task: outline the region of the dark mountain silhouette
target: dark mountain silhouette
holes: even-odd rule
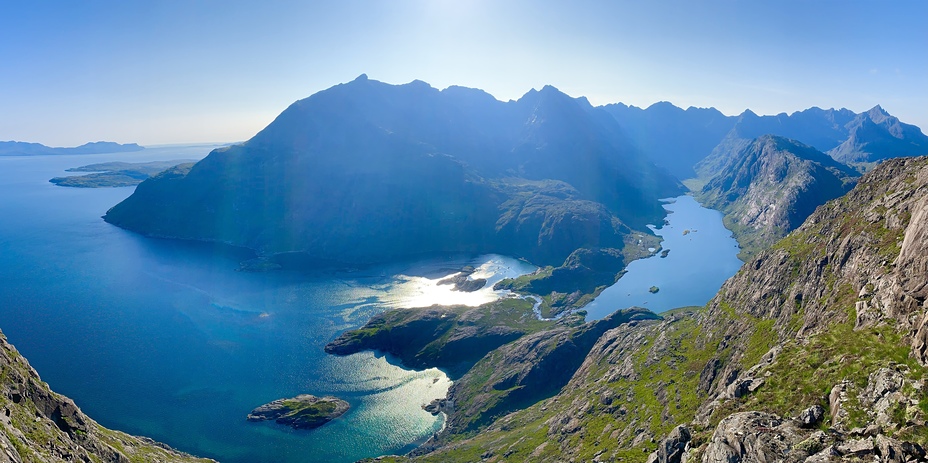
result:
[[[104,218],[111,223],[149,235],[222,242],[252,248],[263,254],[302,252],[319,259],[346,262],[375,262],[422,254],[457,252],[506,252],[523,256],[537,263],[560,264],[573,250],[584,247],[624,247],[630,231],[660,220],[664,213],[656,199],[678,194],[682,188],[673,178],[647,161],[625,136],[615,120],[583,99],[573,99],[551,87],[531,91],[517,101],[500,102],[480,90],[452,87],[441,92],[418,80],[404,85],[390,85],[361,76],[353,82],[336,86],[293,104],[255,137],[241,145],[216,150],[194,166],[175,169],[143,182],[132,196],[110,210]]]

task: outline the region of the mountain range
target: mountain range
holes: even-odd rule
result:
[[[861,171],[886,158],[928,153],[928,138],[916,127],[903,123],[877,106],[866,112],[812,108],[789,115],[759,116],[749,110],[734,118],[711,108],[679,108],[663,101],[644,109],[618,104],[594,107],[584,98],[572,98],[550,86],[530,91],[516,101],[501,102],[481,90],[453,86],[440,91],[419,80],[403,85],[389,85],[363,76],[294,103],[263,130],[243,144],[217,149],[197,165],[178,167],[141,184],[133,195],[107,212],[106,221],[151,236],[221,242],[250,248],[269,258],[286,253],[301,253],[319,262],[351,264],[378,262],[429,254],[497,252],[522,257],[540,265],[561,266],[576,249],[618,249],[624,263],[601,273],[614,275],[629,261],[649,254],[633,244],[654,239],[644,226],[662,221],[664,212],[655,199],[681,194],[684,179],[702,201],[724,212],[747,257],[800,224],[817,206],[847,191],[858,175],[839,161],[852,162]],[[777,149],[756,150],[769,142],[768,135],[778,137]],[[773,159],[773,154],[790,153],[790,161]],[[595,285],[608,284],[610,278],[597,278]]]
[[[327,262],[368,263],[426,254],[464,252],[500,252],[525,258],[542,265],[559,265],[577,248],[629,248],[627,261],[642,255],[634,248],[649,223],[659,223],[665,214],[656,199],[682,193],[684,187],[667,173],[647,161],[624,134],[614,118],[582,99],[571,98],[552,87],[531,91],[516,101],[500,102],[482,91],[455,87],[440,91],[420,81],[394,86],[361,77],[350,83],[339,85],[293,104],[267,127],[246,143],[216,150],[194,166],[175,169],[141,183],[133,195],[106,213],[106,221],[148,235],[222,242],[252,248],[265,255],[299,252]]]
[[[75,147],[50,147],[37,143],[33,143],[13,141],[0,141],[0,156],[21,156],[44,155],[68,155],[112,153],[142,151],[145,148],[135,143],[127,144],[120,144],[112,142],[101,141],[88,143]]]
[[[682,308],[659,315],[636,307],[587,323],[584,312],[567,310],[557,319],[538,319],[529,300],[510,299],[472,308],[462,306],[398,309],[377,316],[362,328],[343,333],[325,349],[339,355],[370,349],[389,351],[411,366],[448,368],[456,379],[447,397],[427,407],[447,415],[445,428],[409,455],[381,457],[378,461],[468,462],[573,461],[724,462],[925,461],[928,428],[928,157],[899,157],[926,153],[926,138],[917,127],[901,123],[878,106],[864,113],[813,108],[790,115],[727,117],[713,109],[681,109],[664,102],[642,109],[618,104],[599,108],[549,86],[504,103],[481,91],[456,86],[440,91],[420,81],[393,86],[362,77],[297,101],[248,142],[215,150],[199,163],[178,166],[142,182],[133,194],[105,214],[107,222],[151,236],[220,242],[254,249],[266,259],[298,252],[318,261],[359,264],[441,253],[496,252],[522,257],[548,268],[502,285],[513,290],[545,295],[542,307],[574,288],[576,306],[616,278],[630,260],[655,254],[659,240],[644,227],[664,219],[658,198],[681,194],[684,179],[700,202],[719,209],[743,246],[746,263],[706,306]],[[14,367],[3,383],[9,445],[23,461],[22,442],[52,449],[60,462],[74,454],[123,462],[121,444],[166,462],[189,457],[98,427],[65,399],[52,393],[5,342],[0,359]]]

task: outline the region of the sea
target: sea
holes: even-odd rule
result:
[[[501,255],[451,256],[369,267],[252,273],[239,271],[239,263],[254,256],[249,251],[224,246],[146,238],[105,223],[100,216],[131,193],[135,187],[84,189],[55,186],[48,179],[69,174],[64,169],[108,161],[137,162],[201,158],[218,145],[154,146],[140,152],[69,156],[0,157],[0,328],[55,391],[71,397],[85,412],[104,426],[155,439],[183,451],[228,463],[279,462],[352,462],[365,457],[406,453],[441,429],[445,419],[425,412],[421,406],[445,395],[452,382],[441,370],[412,371],[387,354],[366,352],[343,357],[324,354],[323,347],[345,330],[361,326],[374,315],[391,308],[449,304],[479,305],[508,295],[491,287],[494,282],[534,271],[535,267],[524,261]],[[658,233],[663,234],[670,255],[632,262],[626,275],[591,304],[590,318],[598,318],[626,304],[660,310],[670,304],[703,305],[735,270],[736,249],[717,212],[704,209],[685,195],[664,206],[673,212]],[[255,423],[244,420],[250,410],[271,400],[305,394],[338,396],[348,401],[352,408],[340,418],[315,430],[295,430],[271,422]],[[472,278],[486,277],[490,283],[480,291],[462,294],[436,282],[466,265],[478,267]],[[663,266],[644,271],[635,266],[646,261]],[[660,287],[658,294],[639,294],[654,284]],[[692,229],[680,241],[680,226]],[[627,281],[634,281],[628,288],[612,291]],[[694,277],[708,273],[716,276],[707,280]]]

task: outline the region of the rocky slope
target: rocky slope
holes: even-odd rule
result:
[[[742,249],[740,258],[747,260],[760,250],[765,249],[801,224],[818,206],[847,192],[859,176],[856,171],[835,161],[825,154],[802,143],[776,136],[766,135],[755,139],[731,156],[714,177],[710,178],[696,197],[705,206],[721,211],[724,215],[725,226],[733,231]]]
[[[213,460],[195,458],[143,437],[137,437],[104,428],[87,416],[69,399],[50,390],[28,363],[0,333],[0,423],[0,462],[28,463],[33,462],[108,462],[119,463],[142,462],[209,462]]]
[[[143,182],[133,195],[106,213],[107,222],[152,236],[223,242],[253,249],[264,255],[299,251],[317,259],[355,264],[387,261],[426,254],[499,252],[526,258],[540,265],[560,265],[575,249],[587,247],[624,248],[627,235],[663,218],[664,212],[655,199],[680,193],[683,187],[637,151],[611,116],[582,99],[573,99],[551,87],[531,91],[517,101],[503,103],[478,90],[453,87],[440,91],[418,80],[405,85],[390,85],[361,77],[352,82],[339,85],[294,103],[267,127],[244,144],[216,150],[192,167],[177,168]]]
[[[704,308],[667,313],[660,322],[624,324],[603,333],[567,384],[555,395],[504,416],[474,432],[456,432],[453,427],[425,454],[409,457],[417,461],[661,461],[924,461],[928,436],[928,389],[928,244],[928,158],[890,159],[862,178],[851,192],[818,208],[801,227],[744,266]],[[454,423],[454,397],[446,406]],[[497,363],[494,370],[508,372],[507,365]]]

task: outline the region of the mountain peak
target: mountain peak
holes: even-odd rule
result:
[[[874,107],[867,111],[866,115],[875,123],[879,124],[888,119],[893,117],[887,112],[879,105],[874,106]]]
[[[356,81],[362,82],[368,80],[368,78],[367,74],[363,73],[353,80]]]

